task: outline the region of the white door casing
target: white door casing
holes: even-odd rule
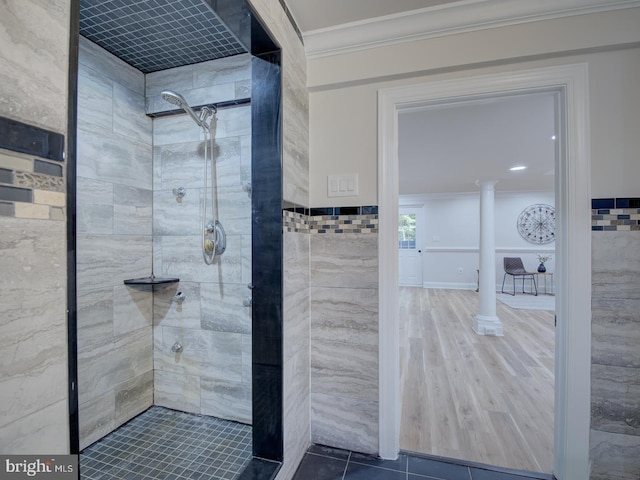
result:
[[[591,299],[590,155],[589,137],[588,74],[587,64],[573,64],[427,82],[417,85],[380,89],[378,95],[379,286],[379,325],[379,456],[389,459],[396,458],[399,451],[400,413],[397,226],[398,220],[398,111],[425,102],[441,103],[464,97],[477,98],[547,91],[557,92],[560,97],[559,125],[561,129],[559,158],[556,164],[557,259],[556,266],[556,366],[554,454],[554,474],[560,480],[589,478]]]

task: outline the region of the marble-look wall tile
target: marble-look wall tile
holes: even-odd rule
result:
[[[69,431],[68,400],[64,399],[43,407],[32,414],[24,416],[5,426],[0,426],[0,448],[4,455],[40,455],[44,452],[55,455],[69,454]],[[58,383],[66,385],[66,377],[58,377]],[[43,389],[42,396],[50,399]]]
[[[11,118],[61,133],[66,133],[67,125],[67,83],[69,54],[69,25],[70,3],[62,0],[53,0],[49,2],[41,2],[37,0],[3,3],[0,33],[0,63],[2,67],[0,86],[0,112],[11,113]]]
[[[99,72],[83,65],[79,70],[78,75],[78,99],[77,104],[78,114],[78,118],[82,119],[83,127],[89,131],[99,133],[113,130],[113,81],[105,77],[103,72]]]
[[[242,162],[242,139],[245,137],[239,136],[215,139],[213,154],[215,169],[216,187],[233,187],[237,188],[242,186],[242,176],[241,172]],[[250,174],[250,162],[249,164],[249,176]]]
[[[640,279],[637,273],[640,269],[640,238],[632,232],[597,232],[592,235],[592,354],[591,377],[591,479],[614,478],[635,479],[640,477],[640,461],[631,460],[640,458],[640,355],[637,345],[640,340]]]
[[[113,209],[114,219],[114,234],[119,235],[151,235],[152,229],[152,220],[153,192],[149,189],[145,189],[115,184],[113,193],[114,199]]]
[[[145,115],[145,97],[119,84],[115,83],[113,86],[113,132],[125,136],[137,141],[146,142],[150,139],[152,132],[152,119]]]
[[[78,349],[83,350],[91,349],[95,343],[101,344],[112,337],[114,328],[113,323],[114,314],[113,287],[105,287],[101,289],[86,289],[86,286],[80,285],[77,292],[77,318],[83,320],[78,322],[77,327],[77,341]]]
[[[157,190],[153,192],[153,234],[157,236],[166,235],[191,235],[196,236],[200,235],[201,227],[202,192],[200,188],[188,188],[185,195],[181,198],[174,195],[172,190]]]
[[[106,51],[96,44],[81,36],[79,38],[79,63],[81,67],[87,67],[97,72],[105,78],[110,80],[144,96],[145,88],[145,75],[135,68]]]
[[[622,367],[606,365],[593,364],[591,368],[591,378],[592,382],[591,397],[592,410],[591,417],[591,428],[597,430],[630,435],[640,436],[640,377],[637,366],[633,367]]]
[[[251,234],[251,198],[237,185],[232,187],[217,187],[218,196],[217,194],[218,217],[228,235],[238,235],[242,234],[247,235]]]
[[[160,96],[161,92],[165,90],[173,90],[178,92],[182,92],[193,88],[193,64],[149,73],[145,75],[146,89],[146,96]]]
[[[285,362],[283,374],[285,389],[283,402],[284,414],[288,427],[284,429],[284,450],[292,459],[292,463],[302,458],[311,441],[311,426],[310,411],[311,407],[309,377],[309,348],[301,348],[295,355]],[[289,467],[291,476],[295,468]]]
[[[638,480],[640,471],[640,436],[619,434],[592,430],[590,436],[590,457],[595,460],[592,461],[590,479],[593,480]]]
[[[358,288],[377,288],[378,282],[378,257],[377,234],[343,234],[341,235],[311,235],[311,286]]]
[[[195,88],[202,87],[208,87],[247,79],[251,80],[251,55],[247,53],[201,63],[193,66],[193,85]]]
[[[172,327],[154,327],[154,338],[155,346],[154,350],[155,370],[184,373],[188,375],[205,376],[215,379],[232,382],[240,382],[242,377],[242,338],[240,334],[176,328]],[[183,351],[178,353],[171,352],[171,348],[177,340],[183,347]]]
[[[143,328],[150,328],[153,324],[153,297],[149,287],[145,286],[142,287],[130,285],[118,285],[113,288],[113,335],[116,336],[124,335]]]
[[[207,266],[202,259],[201,236],[162,236],[162,276],[179,278],[184,281],[207,282],[242,283],[242,253],[241,236],[229,236],[227,238],[227,247],[225,253],[216,259],[215,263]]]
[[[251,80],[242,80],[235,82],[235,97],[240,99],[241,98],[251,98],[252,88]]]
[[[154,375],[154,404],[165,407],[193,413],[201,413],[200,396],[200,377],[196,375],[188,375],[182,372],[178,373],[155,370]]]
[[[252,282],[252,240],[251,235],[240,235],[241,255],[240,259],[241,263],[241,282],[246,285]]]
[[[242,105],[235,107],[227,108],[219,110],[217,114],[217,119],[215,131],[215,138],[235,137],[236,136],[250,135],[251,131],[251,107],[247,105]]]
[[[344,288],[312,287],[311,292],[311,337],[313,341],[317,340],[335,342],[356,343],[377,346],[379,342],[378,335],[378,305],[376,301],[378,293],[377,289],[360,289]]]
[[[316,393],[311,393],[311,420],[312,442],[355,451],[374,454],[378,452],[378,405],[377,401],[359,398],[341,397]]]
[[[113,390],[109,390],[82,403],[78,406],[79,411],[78,416],[79,422],[80,444],[80,449],[83,449],[95,442],[116,428],[115,419],[115,398]]]
[[[115,387],[115,417],[117,425],[121,425],[150,407],[153,403],[153,398],[154,390],[153,386],[154,374],[152,369],[138,376],[121,383]]]
[[[251,307],[243,305],[243,300],[250,300],[251,292],[245,284],[211,283],[200,283],[201,295],[201,329],[206,330],[247,334],[251,334]]]
[[[144,277],[151,273],[151,238],[146,236],[130,235],[115,235],[107,236],[101,235],[79,234],[77,240],[77,280],[79,285],[89,285],[93,288],[122,285],[124,279]]]
[[[114,187],[112,183],[81,177],[77,177],[77,183],[76,228],[78,233],[107,234],[114,234]]]
[[[67,398],[67,375],[66,320],[65,303],[59,299],[65,296],[65,277],[66,261],[64,223],[45,220],[32,220],[0,217],[0,268],[4,275],[0,276],[0,290],[2,294],[2,314],[0,318],[0,334],[3,344],[0,354],[0,427],[34,414],[52,404]]]
[[[176,144],[187,142],[195,142],[202,141],[204,138],[201,128],[192,120],[190,116],[185,113],[171,116],[155,118],[153,121],[153,146],[160,146]]]
[[[79,402],[81,403],[102,393],[114,389],[116,385],[138,376],[153,369],[151,328],[143,328],[106,342],[102,345],[97,345],[91,350],[78,352],[78,386]]]
[[[202,189],[204,184],[203,178],[204,174],[204,142],[200,140],[194,141],[187,141],[159,146],[155,146],[158,153],[154,159],[154,168],[157,167],[160,183],[155,185],[155,190],[173,190],[174,188],[183,187],[187,190],[187,196],[191,189]]]
[[[201,414],[237,421],[242,423],[251,424],[252,420],[252,406],[251,383],[244,383],[225,382],[204,377],[201,377]]]
[[[301,348],[308,348],[308,340],[310,328],[310,308],[309,285],[310,278],[309,267],[309,235],[297,233],[284,233],[284,262],[285,274],[283,280],[283,299],[284,315],[286,319],[284,326],[284,356],[285,362]]]
[[[378,345],[363,345],[350,343],[336,342],[314,339],[311,345],[311,392],[346,397],[355,397],[368,399],[374,401],[378,399]]]
[[[83,124],[79,122],[78,135],[78,161],[77,170],[78,176],[129,186],[147,189],[152,189],[152,152],[151,143],[141,143],[130,141],[123,141],[123,137],[107,132],[97,134],[84,129]]]
[[[191,328],[195,329],[200,328],[201,318],[201,289],[199,283],[181,281],[178,285],[173,284],[164,286],[164,288],[156,286],[154,292],[154,297],[153,301],[154,305],[153,317],[155,326],[168,326],[184,328]],[[179,302],[175,297],[178,292],[182,292],[184,300]]]

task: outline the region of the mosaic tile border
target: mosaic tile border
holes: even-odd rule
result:
[[[283,210],[283,232],[313,234],[374,233],[378,233],[378,206],[366,206],[364,207],[341,207],[311,208],[293,207]]]
[[[604,199],[592,199],[592,231],[640,231],[640,198],[608,198]]]
[[[66,203],[65,182],[63,168],[59,163],[52,162],[7,150],[0,149],[0,216],[34,219],[64,221]]]

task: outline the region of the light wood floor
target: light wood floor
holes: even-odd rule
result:
[[[472,291],[401,287],[400,292],[401,383],[402,387],[401,449],[530,471],[550,473],[552,469],[554,398],[554,314],[548,311],[514,310],[497,301],[497,314],[503,324],[504,337],[477,336],[472,329],[472,319],[478,308],[478,294]]]

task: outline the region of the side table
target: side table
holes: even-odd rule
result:
[[[551,295],[555,295],[554,291],[553,280],[553,272],[536,272],[536,279],[539,290],[541,286],[540,279],[541,275],[544,280],[544,294]],[[550,287],[548,290],[547,284],[547,279],[549,279]]]

